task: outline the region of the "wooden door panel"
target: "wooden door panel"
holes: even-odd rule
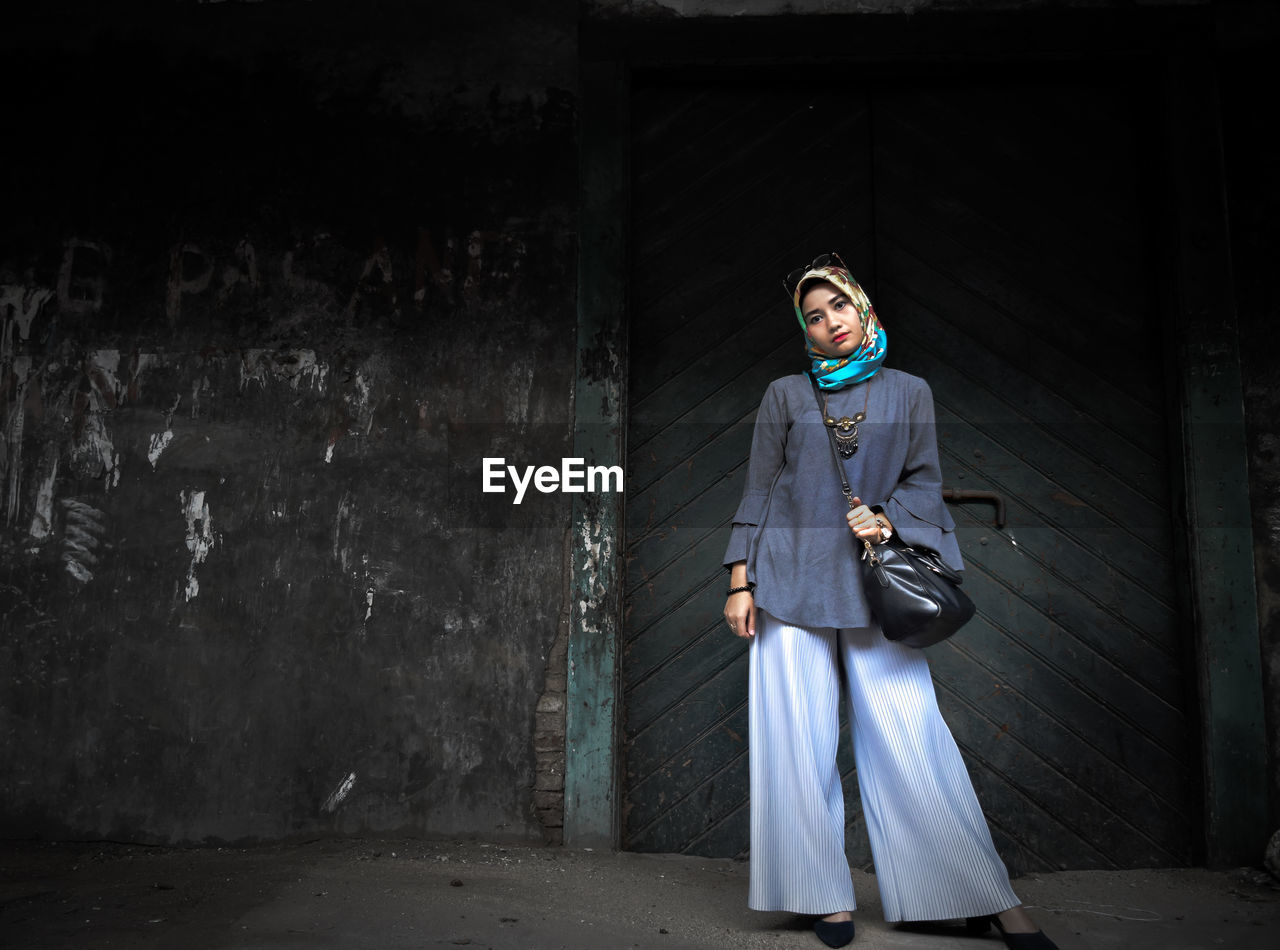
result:
[[[786,366],[785,347],[774,347],[761,358],[747,365],[752,369],[735,371],[735,366],[717,366],[715,383],[702,383],[698,389],[713,389],[704,396],[694,396],[677,408],[667,411],[667,393],[682,389],[677,379],[654,393],[642,406],[646,424],[652,416],[675,417],[649,439],[628,450],[628,484],[637,492],[644,491],[652,481],[672,471],[671,459],[688,460],[707,442],[742,418],[742,406],[758,403],[761,395],[755,373],[761,368],[769,372]]]
[[[935,301],[942,313],[956,312],[979,303],[987,312],[978,330],[986,341],[999,345],[1003,353],[1016,352],[1018,359],[1044,361],[1051,354],[1087,369],[1088,343],[1079,340],[1078,309],[1082,303],[1058,270],[1041,277],[1026,276],[1036,262],[1015,251],[1001,252],[988,246],[991,236],[977,215],[951,201],[947,211],[960,222],[949,222],[956,235],[937,225],[938,211],[930,209],[927,196],[896,191],[881,197],[880,209],[884,222],[877,247],[890,271],[896,270],[895,256],[907,255],[900,230],[919,233],[922,222],[934,218],[928,241],[927,268],[947,279],[934,282]],[[1163,405],[1153,400],[1159,391],[1149,378],[1152,367],[1137,366],[1132,373],[1104,374],[1092,370],[1090,390],[1080,393],[1107,413],[1106,422],[1152,453],[1164,453]],[[1118,309],[1102,295],[1090,294],[1087,303],[1091,319],[1114,328],[1120,317]],[[1040,341],[1030,351],[1010,345],[1012,341]],[[962,286],[951,276],[963,275]],[[1129,333],[1120,327],[1121,340]],[[1136,347],[1131,337],[1125,345]]]
[[[1064,439],[1062,423],[1043,423],[1025,414],[1002,394],[986,388],[975,374],[961,370],[946,349],[933,350],[934,340],[899,325],[894,340],[911,346],[911,366],[930,381],[938,411],[958,421],[939,435],[968,437],[971,445],[984,442],[994,452],[1011,457],[1016,463],[1005,474],[1007,479],[1024,478],[1027,492],[1048,498],[1036,509],[1068,537],[1076,538],[1093,550],[1115,544],[1120,550],[1113,569],[1139,579],[1146,590],[1166,591],[1161,600],[1168,602],[1168,558],[1158,545],[1169,540],[1168,516],[1111,462],[1106,464],[1087,457],[1069,436]],[[972,459],[980,477],[985,477],[985,450],[943,443],[944,448],[960,459]],[[900,300],[898,314],[911,314],[927,325],[933,322],[920,308],[912,309],[910,301]],[[996,367],[1001,383],[1017,374],[1013,367]]]
[[[979,619],[931,659],[943,704],[972,769],[985,772],[980,791],[987,813],[1043,867],[1177,864],[1189,861],[1192,815],[1186,777],[1191,771],[1182,643],[1173,579],[1161,349],[1138,176],[1141,148],[1138,129],[1116,117],[1130,103],[1128,89],[1046,83],[1024,87],[971,86],[886,92],[874,99],[878,307],[888,328],[893,364],[926,377],[934,390],[945,483],[999,491],[1006,500],[1008,525],[996,531],[989,508],[968,507],[956,516],[970,592],[979,606]],[[1109,135],[1105,157],[1063,144],[1063,130],[1042,118],[1046,103],[1072,103],[1073,136]],[[1022,823],[1012,818],[1024,802],[1056,818],[1056,826]],[[923,150],[928,150],[929,188],[920,188]]]
[[[725,85],[706,89],[657,86],[640,91],[634,99],[632,322],[628,418],[627,566],[622,677],[626,727],[626,845],[634,849],[739,854],[746,848],[746,643],[728,634],[721,619],[726,575],[720,563],[731,517],[738,505],[755,412],[769,380],[795,370],[804,350],[781,285],[781,276],[825,250],[840,250],[854,266],[868,266],[872,247],[867,178],[871,155],[865,139],[866,109],[827,92]],[[844,164],[825,161],[836,148],[850,153]],[[814,111],[830,119],[812,135]]]
[[[1015,869],[1168,865],[1189,861],[1193,816],[1184,650],[1173,584],[1164,391],[1141,182],[1142,136],[1132,105],[1141,90],[1122,77],[998,86],[973,83],[857,90],[655,86],[636,93],[624,659],[626,847],[737,856],[748,849],[746,645],[724,630],[722,553],[741,491],[754,411],[769,380],[803,367],[802,348],[779,284],[781,275],[826,249],[840,251],[872,295],[890,337],[889,365],[926,377],[934,391],[945,485],[999,491],[1009,523],[997,531],[989,505],[954,509],[978,618],[955,639],[930,651],[940,702],[969,765],[1000,851]],[[846,725],[838,760],[846,781],[847,851],[856,867],[871,864]]]
[[[741,655],[672,708],[672,712],[632,735],[628,767],[633,784],[640,789],[647,780],[659,806],[696,794],[711,794],[706,787],[732,757],[746,754],[746,711],[741,682],[746,675],[747,657]],[[629,811],[636,815],[636,822],[629,824],[634,833],[640,829],[639,819],[646,814],[639,795]],[[660,822],[669,821],[665,808],[661,808]],[[655,842],[667,836],[665,831],[655,837]]]

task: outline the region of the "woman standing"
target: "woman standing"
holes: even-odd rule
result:
[[[816,933],[830,947],[844,946],[853,939],[854,894],[844,850],[843,790],[836,762],[839,701],[846,692],[861,796],[886,921],[928,921],[967,917],[970,932],[983,932],[993,922],[1015,950],[1055,950],[1021,907],[993,844],[958,749],[938,709],[925,653],[885,640],[862,595],[854,538],[881,541],[896,533],[908,544],[933,548],[953,569],[963,569],[952,520],[942,498],[931,391],[922,379],[883,367],[887,337],[863,291],[836,255],[824,255],[786,278],[822,403],[820,409],[808,374],[783,377],[768,386],[756,420],[746,483],[724,559],[732,574],[724,615],[734,634],[750,639],[751,908],[814,915]],[[835,429],[848,480],[858,494],[851,511],[841,491],[824,422]]]

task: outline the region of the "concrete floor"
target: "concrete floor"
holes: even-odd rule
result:
[[[485,948],[497,950],[692,950],[751,948],[822,950],[806,919],[746,910],[747,864],[728,860],[424,841],[343,839],[245,849],[186,850],[115,845],[0,842],[0,948],[182,948]],[[1274,950],[1280,946],[1280,890],[1263,871],[1144,870],[1072,872],[1031,875],[1014,881],[1017,892],[1062,950],[1185,948],[1189,950]],[[874,876],[856,871],[858,948],[928,948],[932,950],[997,950],[999,939],[903,932],[882,921]]]

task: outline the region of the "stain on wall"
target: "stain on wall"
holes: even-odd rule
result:
[[[270,839],[320,831],[450,833],[541,841],[535,725],[562,627],[566,496],[541,494],[520,506],[480,491],[481,458],[498,454],[524,466],[571,454],[576,172],[573,57],[547,62],[573,35],[575,4],[475,5],[431,13],[402,2],[362,11],[338,3],[268,3],[176,6],[133,25],[83,3],[74,22],[38,10],[9,30],[3,48],[3,113],[29,146],[8,150],[8,206],[0,219],[0,651],[0,835],[178,842]],[[543,45],[513,50],[514,39],[531,35]]]

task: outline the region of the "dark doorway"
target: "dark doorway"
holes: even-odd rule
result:
[[[639,82],[633,96],[632,254],[626,594],[623,645],[625,847],[728,856],[748,850],[746,650],[720,620],[726,579],[720,561],[739,496],[755,409],[769,380],[804,368],[801,338],[780,285],[781,275],[825,251],[838,250],[869,292],[890,337],[888,365],[923,376],[934,388],[945,485],[995,491],[1005,500],[1007,524],[997,530],[992,506],[954,506],[977,620],[929,654],[943,710],[964,753],[1002,854],[1013,870],[1189,864],[1198,815],[1180,620],[1174,591],[1163,358],[1147,194],[1148,91],[1125,73],[1100,68],[1060,75],[862,81],[846,77],[807,85],[693,82]],[[847,743],[843,749],[851,862],[865,867],[870,861]]]

